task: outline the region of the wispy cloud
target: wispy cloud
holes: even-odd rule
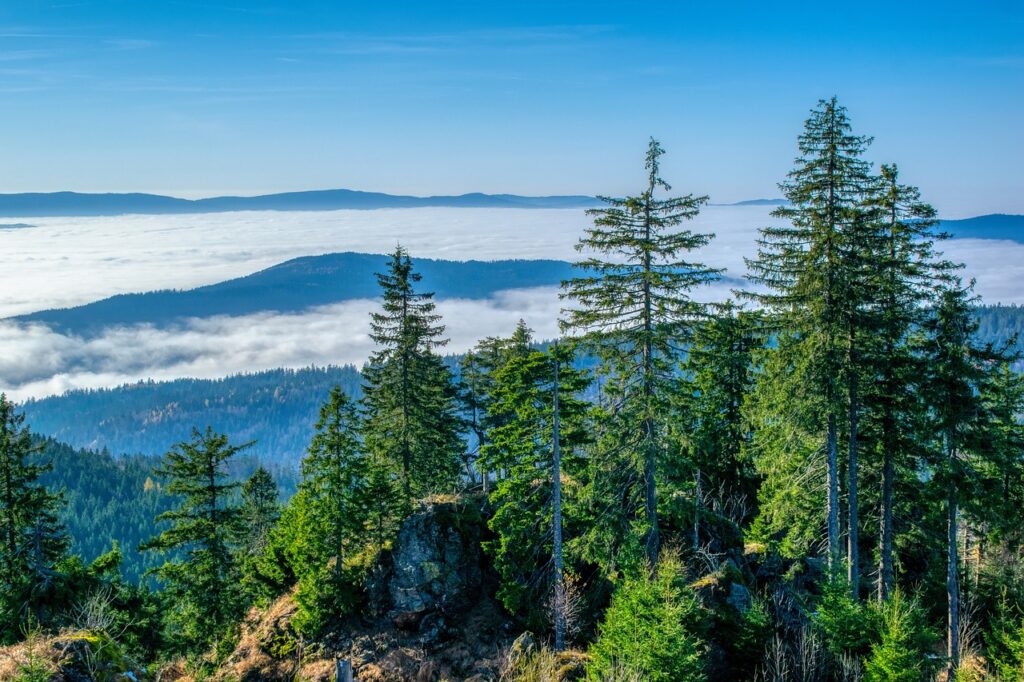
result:
[[[159,44],[154,41],[146,39],[128,38],[115,38],[102,41],[106,46],[119,51],[127,51],[140,50],[154,47]]]

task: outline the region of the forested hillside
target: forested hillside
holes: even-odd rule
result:
[[[149,456],[116,457],[105,451],[76,449],[50,438],[38,440],[34,461],[49,464],[51,468],[40,476],[40,482],[52,490],[61,491],[63,498],[59,518],[67,530],[71,551],[89,563],[118,545],[122,554],[121,573],[131,583],[137,583],[146,572],[164,560],[156,554],[140,552],[137,547],[157,531],[156,517],[174,506],[176,499],[165,490],[165,482],[156,472],[160,458]],[[298,473],[289,467],[274,469],[274,477],[280,488],[282,499],[287,499],[295,490]],[[230,475],[246,479],[259,467],[254,458],[241,456],[230,466]]]
[[[409,252],[398,245],[375,279],[381,296],[369,319],[374,350],[363,368],[279,371],[211,383],[173,382],[171,401],[153,384],[72,396],[59,424],[79,418],[103,425],[103,402],[160,396],[158,408],[120,409],[119,433],[170,421],[152,478],[161,495],[139,504],[157,516],[142,543],[157,589],[126,582],[122,551],[81,558],[104,542],[68,537],[69,528],[122,513],[132,542],[142,534],[142,509],[122,511],[104,492],[80,494],[94,484],[146,496],[147,466],[50,446],[55,471],[35,451],[31,426],[45,434],[42,414],[0,397],[0,645],[19,682],[87,671],[86,679],[219,680],[333,680],[338,658],[351,663],[359,680],[459,680],[633,682],[784,681],[825,682],[1019,682],[1024,674],[1024,382],[1008,340],[1021,321],[1017,308],[978,309],[973,286],[945,256],[936,211],[891,163],[874,164],[870,137],[858,133],[835,97],[817,102],[797,140],[798,157],[780,187],[784,197],[746,266],[749,286],[732,300],[709,304],[697,295],[724,275],[698,259],[715,235],[687,229],[709,198],[673,192],[662,176],[663,147],[652,137],[635,194],[605,198],[580,237],[576,274],[562,287],[561,339],[539,346],[525,321],[456,358],[444,357],[447,327]],[[289,429],[258,451],[263,458],[304,443],[294,496],[264,467],[252,467],[249,440],[282,410]],[[63,475],[80,510],[70,509],[56,488]]]
[[[72,391],[62,396],[27,402],[23,409],[35,432],[79,448],[106,449],[116,454],[162,455],[173,444],[187,437],[195,425],[210,426],[222,432],[235,434],[241,442],[256,441],[248,453],[262,461],[295,468],[306,447],[320,404],[333,386],[339,385],[350,395],[359,396],[360,375],[353,366],[292,370],[282,369],[234,376],[216,380],[183,379],[167,382],[144,382],[112,389]]]
[[[308,433],[315,422],[317,410],[332,386],[339,385],[352,397],[360,396],[360,377],[353,366],[268,371],[232,376],[217,380],[184,379],[164,382],[146,382],[110,389],[72,391],[60,396],[28,401],[22,407],[35,432],[81,448],[105,448],[116,454],[160,455],[173,443],[186,436],[193,424],[211,425],[226,433],[238,434],[239,439],[256,441],[250,453],[262,462],[295,468],[308,443]],[[973,308],[973,314],[979,322],[978,342],[1002,345],[1013,342],[1012,350],[1024,353],[1024,307],[997,305]],[[579,359],[576,364],[593,369],[595,360],[590,357]],[[447,359],[456,370],[461,356]]]

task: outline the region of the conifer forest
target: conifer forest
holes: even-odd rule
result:
[[[363,366],[320,370],[305,383],[271,373],[229,389],[253,406],[282,386],[319,411],[308,431],[284,434],[305,448],[300,464],[270,460],[247,421],[278,419],[277,403],[241,412],[215,400],[185,408],[194,385],[178,384],[177,415],[143,415],[155,430],[173,423],[174,444],[145,458],[66,445],[30,424],[33,406],[0,396],[0,678],[12,680],[333,680],[347,664],[357,680],[648,681],[1024,681],[1024,384],[1017,308],[986,308],[962,265],[944,254],[948,235],[909,171],[873,153],[872,138],[834,96],[809,110],[776,205],[741,273],[703,263],[702,251],[718,237],[694,226],[710,199],[672,185],[662,168],[674,152],[651,137],[632,194],[599,197],[575,246],[579,256],[560,288],[557,338],[539,334],[524,321],[459,353],[447,350],[449,320],[422,279],[415,252],[397,244],[377,274],[368,332],[373,351]],[[222,433],[203,420],[206,409],[230,413],[237,431]],[[722,282],[737,282],[726,299],[707,293]],[[62,413],[68,424],[87,411]]]

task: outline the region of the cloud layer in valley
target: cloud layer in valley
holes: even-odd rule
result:
[[[312,212],[255,212],[203,215],[37,219],[33,229],[0,232],[0,317],[88,302],[113,294],[167,288],[188,288],[240,276],[296,256],[338,251],[385,252],[401,241],[414,256],[453,259],[550,258],[574,259],[574,246],[589,219],[579,210],[454,209],[403,209],[399,210]],[[112,328],[89,340],[52,331],[44,326],[0,322],[0,388],[19,398],[59,393],[70,388],[109,386],[142,378],[216,377],[242,371],[321,364],[362,363],[370,352],[368,317],[376,302],[359,300],[286,315],[271,313],[190,320],[171,330],[140,326]],[[451,352],[463,351],[483,336],[508,333],[521,316],[543,337],[553,337],[560,305],[555,288],[503,292],[487,300],[443,300],[438,303],[452,338]],[[942,246],[949,258],[964,262],[986,302],[1024,303],[1024,245],[1003,241],[962,239]],[[770,222],[769,207],[708,207],[690,227],[718,235],[697,257],[733,276],[743,276],[744,258],[754,254],[757,229]],[[702,297],[719,300],[729,295],[729,283],[704,290]]]

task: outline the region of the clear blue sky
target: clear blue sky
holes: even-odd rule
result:
[[[729,3],[558,1],[388,2],[221,0],[74,1],[4,0],[0,9],[0,191],[150,191],[190,196],[338,187],[421,194],[475,191],[529,193],[611,193],[637,189],[645,140],[654,134],[669,151],[664,171],[677,190],[709,193],[716,202],[778,195],[775,185],[790,167],[801,122],[818,98],[838,94],[860,132],[876,136],[873,159],[900,162],[905,178],[921,186],[927,198],[949,216],[999,211],[1024,213],[1024,2],[983,2]]]

